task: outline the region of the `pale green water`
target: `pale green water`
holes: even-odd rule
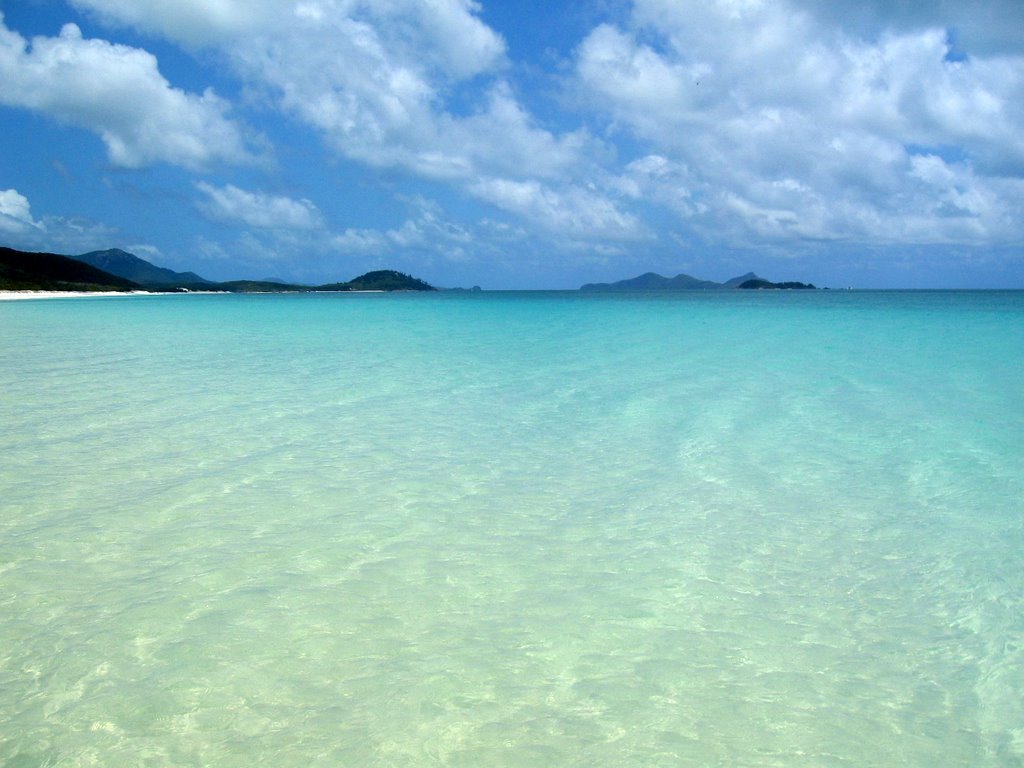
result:
[[[539,294],[97,298],[0,303],[0,764],[8,766],[889,766],[1024,766],[1024,293],[844,293],[814,292],[647,297]]]

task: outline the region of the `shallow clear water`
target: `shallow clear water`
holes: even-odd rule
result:
[[[756,293],[649,296],[554,293],[90,298],[0,303],[0,763],[11,767],[108,765],[333,766],[1024,765],[1024,293]]]

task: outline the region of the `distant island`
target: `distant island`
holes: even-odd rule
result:
[[[0,246],[0,291],[128,292],[133,291],[166,292],[290,293],[384,291],[435,291],[439,289],[415,277],[393,270],[379,270],[368,272],[351,280],[314,286],[288,283],[276,278],[256,280],[210,281],[193,272],[178,272],[155,265],[135,255],[120,249],[99,250],[73,256],[42,252],[27,252]],[[813,284],[798,282],[771,282],[751,272],[720,283],[683,274],[669,278],[649,271],[636,277],[609,283],[586,283],[578,290],[586,292],[660,292],[726,290],[787,290],[816,289]],[[471,290],[480,291],[475,285]]]
[[[398,291],[435,291],[439,289],[419,279],[393,270],[379,270],[368,272],[349,281],[315,286],[284,283],[276,280],[245,280],[218,282],[207,280],[192,272],[177,272],[157,266],[135,255],[119,249],[95,251],[73,257],[50,253],[26,252],[0,246],[0,291],[56,291],[99,292],[118,291],[191,292],[195,291],[241,293]]]
[[[786,290],[797,290],[816,289],[816,286],[812,284],[793,281],[773,282],[759,278],[747,280],[737,286],[738,289],[749,290],[775,289]]]
[[[723,283],[700,279],[682,273],[670,278],[651,272],[636,277],[610,283],[588,283],[580,287],[579,291],[594,292],[662,292],[718,290],[766,290],[816,289],[813,284],[798,282],[772,282],[764,279],[751,272],[731,279]]]

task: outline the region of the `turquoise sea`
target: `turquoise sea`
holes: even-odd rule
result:
[[[1024,292],[815,292],[619,295],[520,293],[97,297],[0,303],[0,764],[12,768],[67,766],[1015,766],[1024,758]]]

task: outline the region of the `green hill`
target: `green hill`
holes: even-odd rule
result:
[[[366,273],[350,281],[311,286],[264,280],[238,280],[208,285],[208,289],[244,293],[316,292],[381,291],[385,292],[402,291],[436,291],[437,289],[423,281],[408,275],[392,270],[380,270]]]
[[[790,281],[774,283],[763,279],[758,278],[747,280],[738,285],[737,288],[745,290],[794,290],[815,289],[815,285],[800,282]]]
[[[283,283],[276,281],[254,280],[234,280],[197,287],[201,289],[224,291],[236,293],[270,293],[293,292],[308,292],[312,290],[309,286]]]
[[[110,273],[69,257],[45,252],[26,252],[0,246],[0,290],[81,291],[121,291],[136,290],[142,287],[138,283]]]
[[[168,291],[184,289],[241,293],[261,293],[339,291],[433,291],[438,290],[422,280],[394,270],[379,270],[366,273],[350,281],[314,286],[290,284],[272,280],[240,280],[221,282],[211,282],[192,272],[177,272],[156,266],[130,253],[117,249],[90,252],[76,257],[47,253],[31,253],[0,247],[0,290],[57,290],[72,291],[135,290]]]
[[[436,288],[417,278],[392,270],[379,270],[366,273],[348,282],[322,285],[312,289],[323,291],[436,291]]]

